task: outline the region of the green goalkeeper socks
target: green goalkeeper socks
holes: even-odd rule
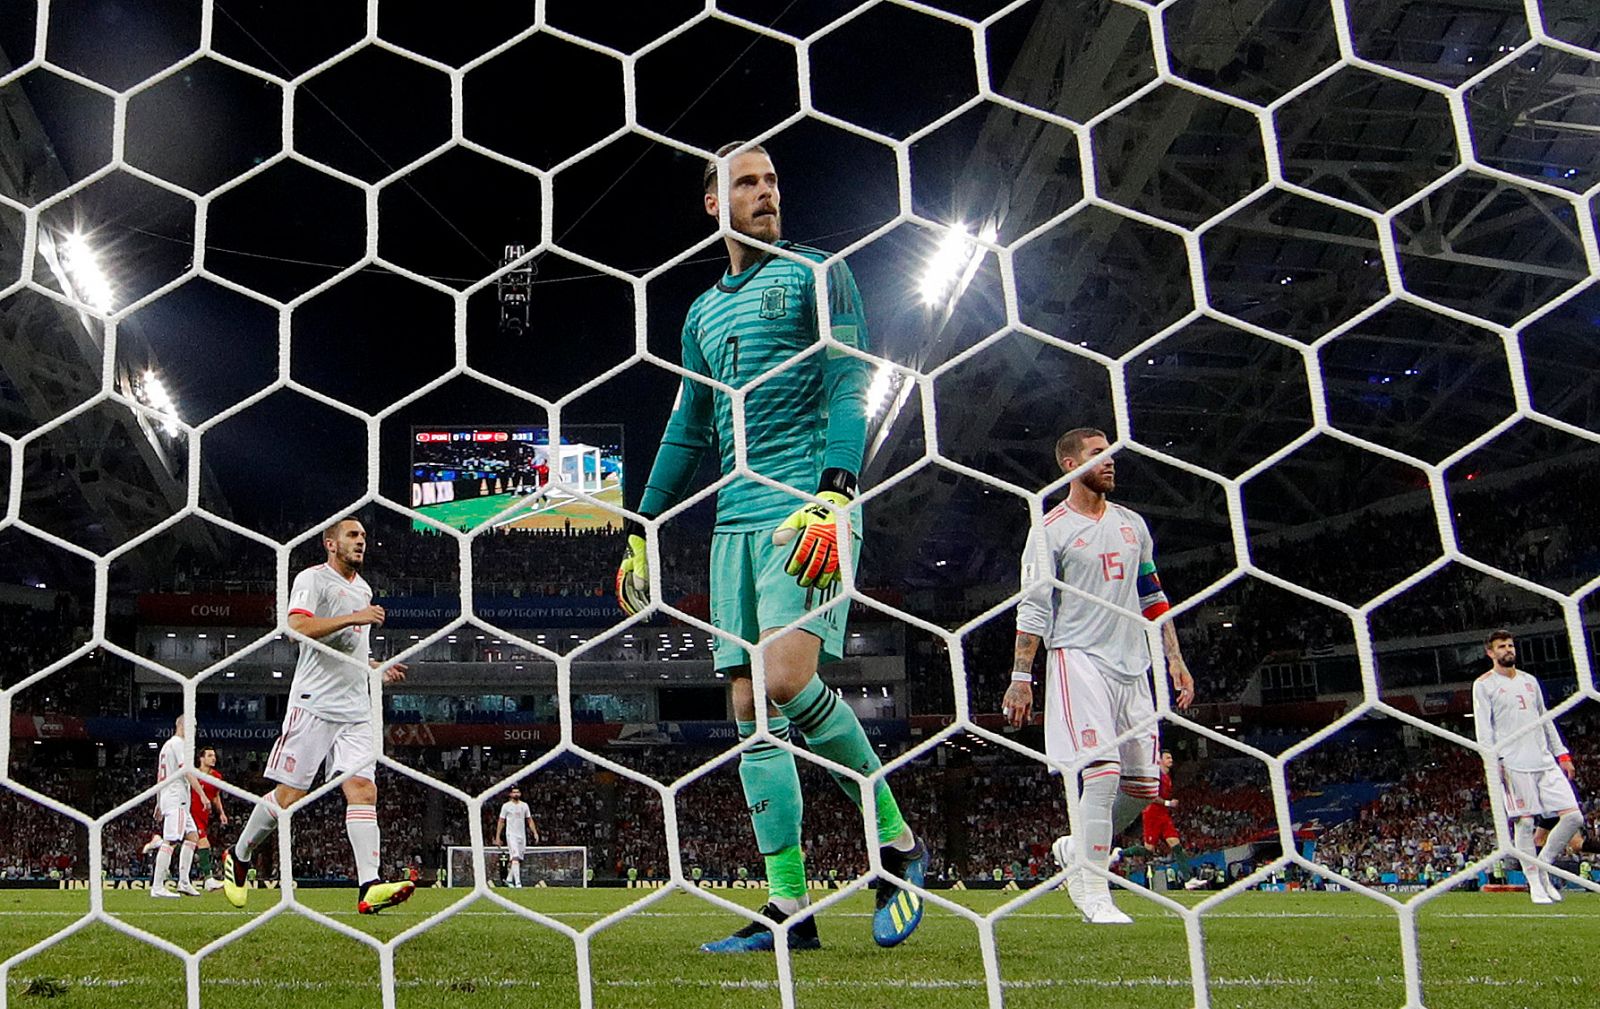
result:
[[[803,808],[799,778],[793,754],[771,742],[756,743],[742,753],[738,770],[760,853],[770,858],[792,847],[798,856]],[[786,717],[769,718],[769,731],[776,739],[789,739],[790,725]],[[738,721],[737,726],[740,739],[747,739],[755,733],[756,722]]]
[[[741,780],[758,846],[764,857],[770,899],[784,911],[791,913],[799,908],[807,895],[804,861],[800,841],[803,802],[795,760],[790,752],[769,742],[757,742],[742,753],[739,767]],[[790,732],[789,719],[782,717],[773,717],[768,720],[769,732],[778,739],[788,740]],[[737,726],[740,739],[747,739],[756,732],[756,722],[738,721]]]
[[[854,712],[827,688],[819,676],[814,676],[796,696],[779,707],[794,728],[802,734],[809,749],[820,756],[865,774],[877,770],[882,765]],[[887,781],[879,780],[875,789],[878,836],[880,845],[889,845],[907,835],[906,824]],[[859,809],[862,804],[860,784],[851,778],[835,774],[835,779]]]
[[[196,864],[200,877],[204,878],[210,875],[212,867],[212,853],[210,848],[199,849],[196,853]]]
[[[807,887],[802,850],[798,844],[764,856],[770,900],[784,911],[791,914],[806,903]]]

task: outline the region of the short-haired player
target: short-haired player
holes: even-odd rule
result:
[[[278,814],[308,793],[323,767],[330,778],[352,771],[341,787],[346,799],[346,832],[353,851],[359,886],[357,910],[367,915],[408,900],[415,888],[410,881],[385,882],[380,879],[380,833],[377,814],[375,727],[372,720],[369,669],[382,665],[370,657],[369,629],[384,623],[384,608],[373,603],[373,590],[361,575],[367,548],[367,534],[361,522],[351,516],[332,523],[322,532],[326,561],[298,573],[290,590],[288,628],[333,650],[333,656],[302,640],[281,735],[272,748],[264,775],[277,785],[256,804],[237,841],[224,860],[224,893],[235,907],[245,907],[251,859],[258,845],[275,831]],[[383,671],[384,684],[402,680],[407,667],[396,662]]]
[[[813,268],[829,260],[826,252],[782,240],[779,176],[772,160],[760,146],[731,144],[717,151],[727,162],[726,208],[718,184],[718,162],[709,162],[703,175],[702,210],[715,219],[726,209],[728,271],[691,305],[682,330],[682,364],[687,373],[743,390],[744,459],[748,469],[819,500],[801,505],[794,494],[738,474],[736,417],[731,399],[705,381],[685,376],[637,511],[651,519],[685,498],[705,452],[718,451],[721,474],[733,478],[719,490],[710,564],[710,623],[735,639],[762,644],[770,733],[783,741],[797,733],[815,754],[865,775],[882,765],[853,710],[833,693],[818,674],[819,663],[842,658],[848,605],[821,607],[840,598],[839,552],[859,547],[860,511],[853,503],[865,454],[870,363],[841,349],[867,347],[866,317],[855,279],[842,260],[827,265],[822,293]],[[793,753],[761,740],[740,753],[740,776],[758,847],[766,860],[769,900],[762,914],[784,922],[810,904],[801,840],[802,796]],[[905,820],[886,780],[874,787],[877,843],[884,868],[914,885],[923,882],[928,854]],[[880,880],[875,897],[873,940],[886,948],[904,941],[923,919],[921,895]],[[717,638],[713,664],[729,679],[738,732],[746,740],[757,728],[750,656],[736,641]],[[616,581],[620,606],[630,615],[650,604],[645,530],[629,522],[626,553]],[[729,937],[702,945],[708,953],[772,950],[775,940],[769,927],[754,921]],[[814,916],[805,915],[788,929],[790,949],[819,948]],[[841,775],[835,779],[858,807],[863,801],[858,781]],[[815,353],[825,317],[835,342]],[[798,262],[751,243],[779,247]],[[848,535],[838,516],[850,515]]]
[[[220,790],[209,779],[222,780],[222,774],[217,768],[217,753],[213,747],[205,747],[196,752],[196,764],[199,780],[199,790],[191,793],[191,814],[196,824],[198,836],[196,863],[206,891],[220,889],[223,883],[213,875],[211,832],[213,814],[216,819],[216,826],[226,827],[230,822],[223,805]]]
[[[1012,682],[1002,701],[1003,714],[1016,727],[1032,716],[1032,664],[1041,641],[1046,644],[1045,742],[1048,756],[1063,763],[1083,765],[1077,780],[1066,785],[1079,788],[1078,817],[1071,836],[1058,837],[1052,850],[1067,871],[1068,896],[1091,924],[1123,924],[1132,920],[1113,903],[1105,875],[1111,855],[1112,843],[1159,794],[1159,737],[1150,679],[1152,660],[1144,628],[1136,614],[1154,621],[1170,608],[1153,561],[1154,545],[1148,526],[1139,514],[1107,499],[1115,487],[1115,459],[1096,459],[1110,448],[1103,431],[1077,427],[1056,441],[1056,459],[1063,472],[1075,476],[1065,501],[1050,511],[1030,534],[1021,565],[1024,595],[1018,606]],[[1195,690],[1170,619],[1160,627],[1167,669],[1180,710],[1190,705]],[[1051,576],[1107,605],[1094,604],[1053,586]]]
[[[508,867],[505,883],[508,887],[522,888],[521,870],[530,833],[534,845],[540,844],[538,829],[527,802],[523,802],[520,787],[512,786],[508,800],[502,805],[497,820],[494,847],[507,847]]]
[[[157,780],[162,785],[157,794],[155,817],[160,826],[160,837],[150,890],[152,898],[172,898],[182,895],[199,896],[200,892],[191,883],[190,876],[199,833],[190,811],[190,793],[199,786],[192,773],[185,738],[185,718],[180,714],[175,721],[173,734],[159,750]],[[181,845],[176,890],[168,886],[174,845]]]
[[[1496,630],[1487,638],[1484,649],[1492,667],[1475,681],[1472,692],[1475,737],[1480,745],[1494,749],[1498,758],[1508,817],[1514,821],[1513,838],[1534,904],[1549,904],[1563,899],[1559,887],[1551,883],[1546,869],[1535,862],[1535,819],[1542,816],[1556,818],[1537,857],[1547,864],[1564,855],[1572,838],[1582,829],[1583,819],[1572,783],[1575,773],[1572,757],[1551,719],[1541,722],[1547,711],[1540,681],[1517,668],[1515,637],[1508,631]]]

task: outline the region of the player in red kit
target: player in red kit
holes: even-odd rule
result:
[[[217,815],[217,825],[224,827],[230,823],[220,798],[220,789],[206,781],[201,781],[199,791],[191,791],[191,814],[197,827],[198,837],[196,857],[199,874],[207,891],[221,889],[222,882],[213,876],[212,850],[209,829],[213,812]],[[222,776],[216,768],[217,756],[215,749],[208,747],[201,750],[197,756],[197,769],[202,776],[222,780]]]
[[[1169,857],[1181,880],[1191,877],[1188,854],[1182,846],[1178,830],[1172,818],[1171,811],[1178,804],[1174,798],[1171,774],[1174,759],[1170,750],[1163,750],[1158,761],[1159,773],[1158,797],[1148,805],[1142,813],[1143,853],[1147,858]],[[1139,850],[1129,849],[1124,854],[1140,854]]]

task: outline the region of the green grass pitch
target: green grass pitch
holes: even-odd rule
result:
[[[608,522],[621,523],[617,515],[582,500],[572,500],[554,507],[547,507],[541,502],[534,502],[522,510],[500,521],[500,526],[525,529],[561,529],[569,519],[574,528],[604,527]],[[418,512],[446,525],[463,530],[476,528],[520,500],[512,494],[501,494],[419,507]],[[621,490],[613,483],[592,495],[596,500],[622,507]],[[432,529],[421,523],[412,523],[417,529]]]
[[[1249,894],[1228,901],[1205,919],[1212,1006],[1268,1009],[1292,1006],[1397,1007],[1403,1004],[1399,930],[1392,912],[1356,894]],[[1521,894],[1450,894],[1428,904],[1418,915],[1425,998],[1430,1008],[1469,1009],[1590,1005],[1600,998],[1600,967],[1592,953],[1600,936],[1600,896],[1573,894],[1560,906],[1536,908]],[[1137,918],[1134,926],[1091,927],[1080,922],[1059,892],[1029,903],[996,927],[1006,1006],[1030,1009],[1071,1005],[1108,1009],[1193,1006],[1183,924],[1154,905],[1124,893],[1118,902]],[[860,895],[824,913],[819,922],[825,949],[794,956],[798,1006],[861,1009],[980,1007],[987,1005],[976,930],[965,919],[933,906],[918,933],[899,949],[879,950],[869,940],[870,895]],[[394,954],[399,1008],[578,1006],[575,951],[570,940],[480,899],[453,918],[399,946]],[[696,952],[697,943],[728,934],[739,922],[693,895],[674,893],[593,937],[596,1007],[777,1007],[775,959],[769,955],[713,956]],[[285,913],[201,961],[202,1004],[230,1009],[282,1009],[286,1006],[380,1007],[377,953],[298,914]],[[7,985],[8,1004],[140,1009],[183,1005],[183,967],[178,959],[98,923],[12,967]],[[219,894],[158,903],[140,891],[109,891],[105,907],[124,920],[194,950],[274,905],[277,893],[257,890],[247,911],[234,911]],[[70,923],[88,907],[83,891],[0,892],[0,955],[9,956]],[[425,889],[402,908],[365,918],[355,915],[353,890],[299,890],[304,903],[380,938],[389,938],[465,896],[468,891]],[[511,893],[512,899],[579,927],[650,894],[648,890],[528,889]],[[945,892],[982,913],[1017,894]],[[721,891],[749,905],[760,901],[757,891]]]

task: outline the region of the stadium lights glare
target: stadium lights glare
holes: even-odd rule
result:
[[[969,280],[976,267],[981,249],[974,240],[966,224],[959,223],[949,228],[945,236],[926,265],[920,287],[922,297],[926,305],[933,307],[943,303]],[[992,243],[998,234],[995,225],[990,222],[980,233],[979,240]]]
[[[136,393],[141,402],[162,415],[161,422],[162,429],[169,437],[176,436],[179,432],[179,419],[177,405],[159,377],[153,370],[147,369],[142,374]]]
[[[885,409],[892,397],[897,384],[894,368],[887,363],[879,364],[867,394],[866,409],[868,418],[876,418]]]
[[[93,249],[84,237],[75,232],[66,236],[61,246],[62,265],[68,275],[73,294],[81,300],[102,312],[109,312],[114,304],[115,292]]]

